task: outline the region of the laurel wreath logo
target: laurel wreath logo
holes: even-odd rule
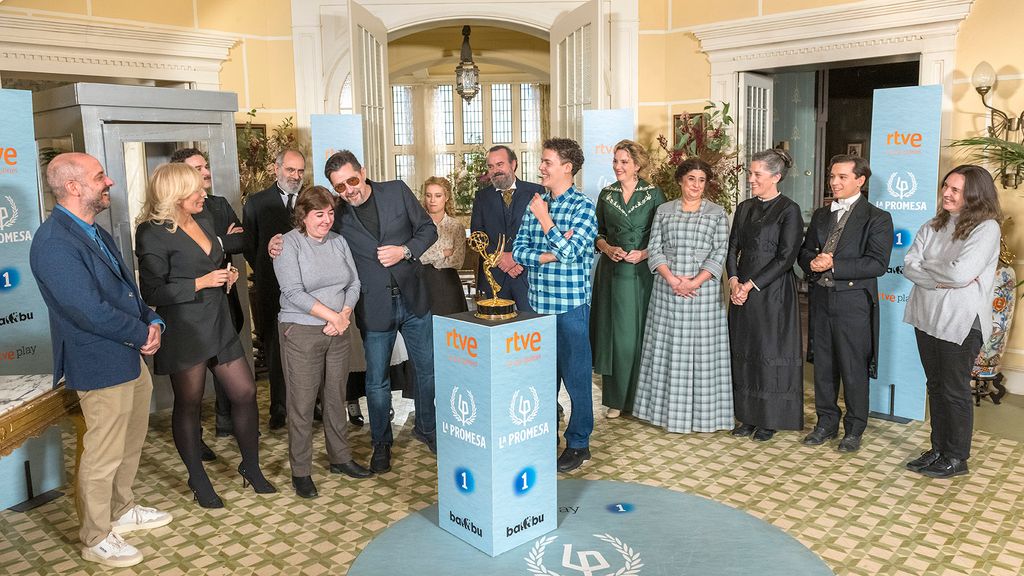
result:
[[[634,550],[620,539],[609,534],[594,534],[593,536],[611,545],[623,558],[624,566],[609,576],[640,576],[640,570],[644,565],[639,553]],[[557,536],[541,537],[535,542],[527,556],[524,558],[531,576],[562,576],[556,572],[550,570],[544,565],[543,560],[546,547],[556,540]]]
[[[460,410],[455,399],[461,395],[458,394],[459,388],[457,386],[453,388],[450,400],[450,406],[454,417],[458,422],[464,426],[469,426],[474,422],[477,414],[477,408],[475,403],[475,399],[471,391],[467,390],[465,391],[469,401],[468,413],[464,410]]]
[[[528,568],[532,576],[561,576],[557,573],[549,570],[543,565],[543,558],[546,547],[557,539],[557,536],[541,537],[536,541],[525,559]]]
[[[624,562],[624,567],[615,572],[613,576],[639,576],[643,564],[640,555],[629,546],[619,539],[609,534],[594,534],[595,537],[612,545],[615,550],[622,555]]]
[[[0,231],[15,224],[17,220],[19,213],[17,206],[11,196],[7,195],[5,197],[11,208],[10,212],[8,214],[6,219],[0,219]]]
[[[887,189],[890,195],[899,199],[905,199],[913,196],[917,189],[917,182],[914,174],[909,171],[905,173],[909,176],[909,183],[906,179],[898,178],[900,172],[893,172],[890,176],[887,182]]]
[[[532,410],[527,414],[520,417],[516,410],[519,403],[520,391],[516,390],[513,395],[509,408],[509,415],[513,423],[519,426],[525,426],[537,416],[539,409],[539,397],[535,387],[531,386],[529,387],[532,397]]]

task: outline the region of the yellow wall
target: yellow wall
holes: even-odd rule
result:
[[[42,17],[82,17],[100,19],[107,23],[122,23],[128,25],[200,31],[237,37],[241,40],[232,48],[220,74],[220,90],[238,93],[239,103],[238,123],[245,122],[248,109],[257,108],[256,123],[264,123],[271,127],[295,113],[295,89],[290,4],[288,0],[164,0],[157,3],[135,0],[5,0],[0,3],[1,8],[29,9]]]
[[[671,116],[685,110],[698,110],[710,93],[709,63],[694,36],[686,31],[692,26],[737,19],[764,15],[850,3],[842,0],[687,0],[640,0],[639,83],[638,137],[650,143],[660,134],[669,135]],[[987,60],[1001,77],[989,100],[997,108],[1019,115],[1024,108],[1024,36],[1020,31],[1020,22],[1024,21],[1024,1],[976,0],[958,33],[956,64],[954,72],[952,138],[959,138],[983,134],[988,116],[970,82],[970,76],[978,62]],[[1019,278],[1024,278],[1024,185],[1018,190],[1001,190],[1000,198],[1004,212],[1018,222],[1007,227],[1008,247],[1020,256],[1015,267]],[[1024,320],[1018,319],[1013,328],[1006,363],[1024,372],[1024,353],[1015,353],[1014,349],[1024,350]],[[964,159],[944,150],[941,169],[943,173]]]

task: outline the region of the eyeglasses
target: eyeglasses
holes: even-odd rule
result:
[[[361,184],[362,180],[357,176],[353,176],[335,185],[334,186],[334,190],[339,193],[343,192],[349,187],[356,187]]]

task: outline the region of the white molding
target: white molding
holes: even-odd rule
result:
[[[18,72],[119,77],[184,82],[191,82],[199,89],[218,89],[220,69],[230,50],[239,40],[235,37],[212,35],[193,32],[102,24],[89,21],[55,20],[6,14],[0,21],[0,69]]]
[[[967,16],[974,0],[865,0],[861,2],[740,19],[693,27],[690,31],[696,36],[711,65],[710,99],[737,105],[738,72],[759,71],[799,66],[879,58],[912,56],[919,59],[919,85],[942,85],[943,93],[940,139],[945,140],[951,138],[953,109],[952,97],[953,73],[956,63],[956,35],[960,25]]]
[[[834,44],[834,38],[848,36],[856,37],[864,34],[877,35],[883,31],[893,31],[884,35],[892,39],[929,30],[955,32],[961,21],[966,18],[973,0],[866,0],[861,2],[754,17],[690,28],[700,41],[703,49],[709,53],[739,48],[747,51],[752,47],[811,40],[818,45]]]

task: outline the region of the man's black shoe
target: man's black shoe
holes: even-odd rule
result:
[[[413,437],[426,445],[431,452],[436,455],[437,451],[436,444],[436,437],[427,435],[414,428],[412,432]]]
[[[965,474],[969,472],[966,461],[941,455],[937,460],[930,465],[920,470],[920,473],[928,477],[942,479]]]
[[[353,478],[366,478],[373,475],[372,471],[362,466],[353,460],[339,464],[330,464],[330,472],[336,474],[344,474]]]
[[[569,472],[578,468],[586,461],[590,459],[591,455],[588,447],[579,449],[566,448],[557,459],[557,468],[559,472]]]
[[[856,436],[847,434],[841,440],[837,448],[838,452],[850,453],[858,451],[861,446],[861,436],[857,435]]]
[[[936,462],[941,456],[939,452],[933,449],[930,449],[921,453],[919,457],[905,464],[907,469],[915,472],[920,472],[925,468]]]
[[[558,421],[563,421],[564,419],[564,409],[560,403],[557,403],[557,417]]]
[[[277,430],[283,428],[286,424],[286,417],[283,415],[272,415],[269,420],[268,426],[270,430]]]
[[[215,430],[215,437],[220,438],[229,437],[233,435],[233,429],[227,428],[217,427]]]
[[[755,432],[753,433],[752,437],[753,441],[764,442],[768,441],[772,439],[776,431],[773,429],[761,428],[757,428]]]
[[[370,463],[370,470],[375,473],[382,473],[390,471],[391,467],[391,444],[380,443],[374,445]]]
[[[805,445],[820,445],[831,439],[835,438],[837,435],[837,431],[833,431],[829,432],[822,428],[815,427],[812,432],[805,436],[801,442]]]
[[[756,428],[755,426],[741,423],[737,426],[731,430],[730,434],[734,436],[740,437],[744,437],[749,436],[755,432]]]
[[[200,438],[201,461],[208,462],[215,461],[217,457],[210,447]]]
[[[301,476],[303,477],[292,476],[292,484],[298,496],[308,499],[314,498],[318,496],[318,492],[310,476]]]
[[[316,422],[323,422],[323,414],[321,406],[319,402],[314,405],[313,420]]]

